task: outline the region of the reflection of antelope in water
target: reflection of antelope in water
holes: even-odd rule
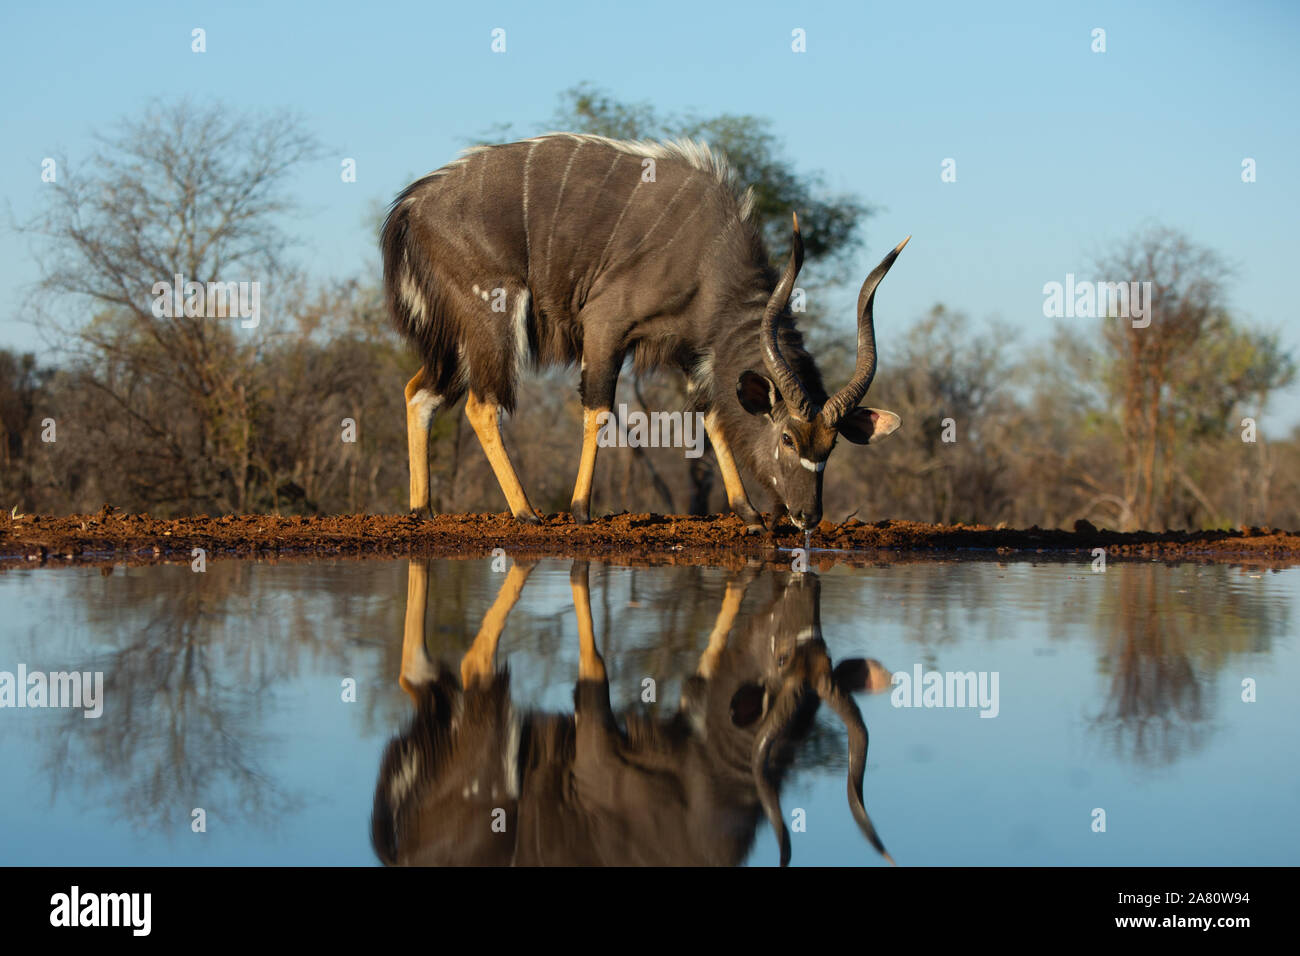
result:
[[[696,673],[687,682],[679,711],[667,719],[653,719],[634,711],[622,714],[623,730],[611,710],[605,667],[594,640],[586,563],[575,563],[570,578],[581,643],[574,714],[516,713],[510,702],[508,674],[493,667],[497,642],[532,568],[515,564],[456,673],[436,666],[425,651],[423,626],[428,566],[412,561],[400,683],[415,703],[416,716],[406,731],[389,742],[382,760],[372,819],[372,844],[386,865],[512,864],[523,865],[737,865],[746,858],[764,813],[777,835],[782,866],[790,861],[790,843],[779,801],[780,783],[823,700],[847,727],[849,742],[848,799],[853,816],[865,836],[890,863],[862,802],[868,734],[851,692],[888,689],[889,676],[876,661],[844,660],[834,669],[819,630],[819,583],[814,575],[788,575],[764,609],[734,626],[750,578],[732,579]]]

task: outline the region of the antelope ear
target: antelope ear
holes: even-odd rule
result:
[[[742,407],[750,414],[766,414],[770,415],[776,402],[780,400],[780,394],[775,385],[770,379],[752,371],[746,371],[741,374],[737,386],[737,397]]]
[[[837,427],[840,435],[852,443],[863,445],[878,442],[892,433],[901,426],[901,418],[893,412],[881,409],[858,407],[848,414],[840,421]]]
[[[835,687],[846,693],[878,693],[888,690],[892,687],[892,675],[877,659],[850,658],[842,661],[835,667],[832,677]]]
[[[746,727],[752,724],[762,715],[766,694],[764,688],[754,683],[745,683],[735,693],[730,703],[730,714],[733,724],[738,727]]]

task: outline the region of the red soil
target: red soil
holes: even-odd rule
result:
[[[143,514],[125,514],[107,506],[95,515],[48,516],[0,515],[0,569],[34,561],[56,565],[101,565],[189,561],[192,548],[203,548],[209,557],[276,558],[467,556],[504,548],[512,557],[554,555],[581,556],[655,563],[736,564],[752,558],[787,561],[776,549],[801,546],[804,535],[786,523],[773,534],[745,536],[742,523],[732,515],[688,516],[625,514],[604,517],[578,527],[567,514],[548,516],[540,526],[524,525],[503,514],[441,515],[431,519],[414,516],[366,515],[291,517],[249,515],[160,519]],[[1300,534],[1264,529],[1122,533],[1097,529],[1081,521],[1074,530],[1000,529],[977,525],[934,525],[888,520],[868,524],[851,518],[843,524],[823,523],[812,537],[811,548],[852,552],[874,561],[1012,555],[1084,560],[1094,548],[1104,548],[1109,558],[1218,561],[1279,566],[1300,565]]]

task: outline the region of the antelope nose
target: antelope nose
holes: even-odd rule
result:
[[[807,530],[815,528],[820,522],[820,512],[810,512],[802,510],[796,513],[792,513],[791,517],[796,526],[803,530]]]

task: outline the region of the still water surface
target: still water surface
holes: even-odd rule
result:
[[[631,568],[553,559],[503,572],[477,560],[257,564],[215,561],[201,575],[181,567],[8,571],[0,576],[0,672],[103,672],[103,715],[91,720],[73,708],[0,708],[0,864],[379,864],[382,855],[411,861],[528,862],[776,862],[780,852],[755,781],[772,780],[771,806],[787,827],[793,864],[883,865],[853,817],[848,792],[850,736],[831,696],[853,700],[869,732],[864,804],[884,845],[899,864],[1300,864],[1299,655],[1293,610],[1300,571],[1115,562],[1102,574],[1084,564],[941,561],[849,567],[804,576],[692,567]],[[974,674],[975,695],[958,706],[925,706],[924,689],[889,686],[889,674]],[[773,737],[764,772],[754,776],[752,754],[760,738]],[[424,730],[396,743],[424,701]],[[961,679],[931,690],[953,705]],[[475,696],[459,693],[461,674],[475,676]],[[601,664],[615,721],[602,708]],[[193,832],[196,807],[204,812],[206,832]]]

